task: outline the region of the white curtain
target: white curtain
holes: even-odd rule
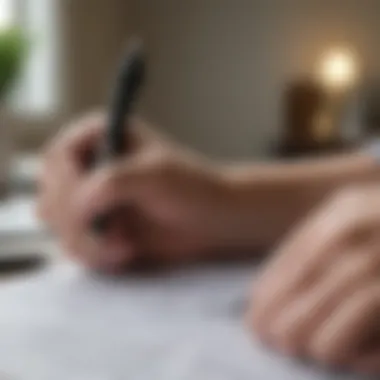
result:
[[[11,25],[13,23],[13,19],[14,13],[13,15],[15,1],[10,0],[0,0],[0,30]]]
[[[12,108],[18,115],[36,116],[40,117],[56,113],[59,106],[60,98],[60,92],[59,53],[60,49],[58,0],[0,0],[0,29],[12,25],[18,25],[24,29],[30,41],[30,50],[28,54],[28,59],[25,63],[24,68],[14,92],[12,100]]]

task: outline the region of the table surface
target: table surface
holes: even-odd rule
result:
[[[320,368],[286,359],[266,350],[255,340],[250,338],[242,323],[242,315],[257,268],[248,266],[226,268],[212,267],[185,270],[146,278],[137,277],[109,278],[87,272],[70,264],[61,263],[42,272],[0,287],[0,377],[18,380],[121,380],[125,379],[142,380],[225,380],[319,380],[366,379],[362,376],[329,372]]]

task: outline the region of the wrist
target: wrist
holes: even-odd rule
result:
[[[302,217],[320,200],[321,192],[317,184],[304,180],[303,175],[298,175],[290,165],[270,165],[240,166],[224,166],[220,171],[229,194],[230,223],[230,239],[232,245],[250,249],[272,246],[288,232],[289,228]]]
[[[225,247],[237,249],[254,249],[266,247],[272,243],[280,233],[279,231],[283,226],[281,219],[283,215],[282,209],[285,202],[284,197],[289,197],[291,186],[285,182],[279,181],[268,171],[261,167],[252,168],[251,170],[244,170],[239,166],[234,167],[228,166],[223,166],[219,170],[227,195],[225,203],[228,217],[226,225],[228,229],[224,234],[224,240]]]

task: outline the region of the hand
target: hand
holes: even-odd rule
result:
[[[48,147],[42,177],[39,204],[40,215],[52,228],[68,252],[90,267],[109,269],[119,268],[139,257],[147,257],[169,261],[192,260],[220,248],[226,248],[236,236],[238,216],[234,208],[233,193],[228,182],[217,166],[202,157],[190,152],[157,134],[140,121],[133,120],[128,138],[130,150],[124,159],[89,172],[85,164],[85,157],[99,145],[104,125],[104,119],[98,115],[80,120],[57,137]],[[110,230],[101,238],[90,233],[90,224],[95,217],[118,207],[128,206],[126,214],[113,221]]]
[[[287,354],[308,357],[329,365],[340,365],[363,371],[380,371],[380,218],[380,188],[376,185],[342,191],[307,219],[289,238],[279,249],[272,262],[268,266],[256,287],[248,319],[249,324],[263,341]]]

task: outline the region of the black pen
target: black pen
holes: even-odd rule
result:
[[[129,43],[120,67],[116,80],[114,89],[112,94],[107,123],[102,149],[100,153],[100,157],[96,157],[95,166],[118,158],[128,152],[128,120],[132,114],[141,88],[145,78],[145,59],[141,42],[137,40],[134,40]],[[107,228],[108,219],[108,215],[100,216],[94,220],[92,226],[93,232],[100,233]]]

